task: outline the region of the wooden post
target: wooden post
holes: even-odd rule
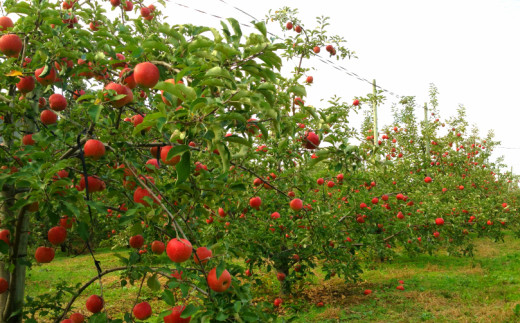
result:
[[[424,106],[424,118],[425,116],[424,123],[424,131],[426,155],[427,160],[431,159],[430,158],[430,144],[429,139],[427,135],[428,125],[428,110],[427,103],[425,103]]]
[[[374,78],[373,83],[373,137],[374,135],[373,141],[373,145],[376,146],[378,141],[378,137],[377,120],[378,122],[377,115],[377,102],[376,98],[377,92],[376,85],[376,81]]]

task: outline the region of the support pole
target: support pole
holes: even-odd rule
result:
[[[424,106],[424,132],[425,142],[426,154],[426,158],[429,162],[430,156],[430,144],[429,139],[427,135],[428,127],[428,110],[427,103],[425,103]]]
[[[377,93],[376,85],[376,81],[374,78],[373,83],[373,138],[373,145],[376,146],[378,141],[378,135],[377,120],[378,122],[377,115],[377,101],[376,97]]]

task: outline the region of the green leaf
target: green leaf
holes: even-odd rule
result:
[[[79,235],[84,241],[88,241],[89,239],[88,225],[84,222],[80,222],[77,228],[77,229]]]
[[[198,310],[199,309],[192,304],[188,304],[190,305],[187,305],[181,314],[181,318],[185,319],[191,316],[197,312]]]
[[[189,177],[190,171],[190,155],[191,157],[190,151],[186,151],[182,156],[181,161],[176,165],[177,175],[177,181],[176,185],[178,185],[182,183]]]
[[[193,88],[185,86],[184,84],[173,84],[169,82],[159,82],[155,87],[155,89],[160,90],[162,90],[172,94],[183,101],[192,101],[196,99],[197,97],[195,90]]]
[[[190,287],[188,284],[182,283],[184,284],[180,284],[179,289],[180,287],[183,297],[186,297],[188,294]]]
[[[233,29],[237,37],[236,42],[237,40],[238,42],[242,35],[242,33],[239,22],[236,19],[232,18],[231,18],[226,19],[230,22]]]
[[[216,77],[220,77],[228,79],[233,80],[232,76],[231,75],[227,70],[222,68],[218,66],[215,66],[207,71],[205,75],[206,77],[211,76]]]
[[[93,105],[88,108],[88,113],[91,118],[91,119],[93,122],[97,122],[100,116],[101,112],[101,111],[103,108],[103,106],[101,105]]]
[[[255,23],[255,27],[261,32],[264,37],[266,37],[267,33],[266,26],[264,21],[260,21],[260,22]]]
[[[237,143],[243,145],[250,147],[252,147],[252,145],[250,141],[244,138],[236,136],[231,136],[227,137],[224,137],[223,140],[225,141]]]
[[[161,285],[158,279],[157,280],[157,275],[152,275],[154,276],[149,277],[147,281],[147,285],[151,290],[156,291],[160,290],[161,289]]]
[[[232,185],[231,184],[230,189],[240,191],[246,191],[247,189],[246,185],[242,183],[236,183]]]
[[[217,280],[221,278],[220,277],[225,270],[226,264],[223,262],[222,262],[217,266],[216,271],[216,278]]]
[[[167,304],[171,306],[175,305],[175,298],[172,291],[165,289],[162,294],[162,298]]]
[[[190,149],[189,146],[185,145],[178,145],[180,146],[175,146],[169,150],[167,155],[166,160],[168,161],[174,157],[187,151]]]
[[[301,85],[295,85],[288,88],[288,92],[293,93],[298,96],[302,97],[307,95],[305,87]]]
[[[0,240],[0,253],[2,253],[6,255],[9,253],[9,246],[4,240]]]

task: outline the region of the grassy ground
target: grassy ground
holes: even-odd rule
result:
[[[296,298],[288,299],[280,310],[280,314],[288,317],[294,314],[298,317],[295,322],[477,322],[520,322],[520,292],[520,241],[509,236],[504,243],[495,243],[486,239],[476,240],[475,258],[445,256],[441,251],[435,256],[422,255],[412,258],[403,255],[398,257],[389,263],[372,263],[362,276],[363,281],[356,284],[345,284],[338,278],[323,282],[319,271],[311,280],[316,284],[310,284]],[[57,258],[50,264],[35,267],[28,272],[27,294],[32,296],[51,291],[59,279],[66,279],[69,283],[84,282],[96,274],[88,255],[74,258]],[[115,273],[104,277],[104,290],[110,316],[127,311],[133,306],[133,298],[137,292],[139,284],[121,288],[119,274]],[[165,303],[156,301],[158,294],[147,288],[143,288],[143,299],[150,301],[156,312],[167,308]],[[105,250],[97,256],[105,268],[114,267],[119,265],[112,251]],[[74,304],[78,311],[83,312],[86,297],[82,297]],[[83,294],[88,295],[99,292],[98,287],[93,285]],[[399,280],[404,280],[405,291],[401,291],[396,289]],[[367,296],[362,293],[366,289],[370,289],[374,292]],[[314,306],[319,301],[325,302],[323,307]],[[274,281],[271,286],[276,288]]]

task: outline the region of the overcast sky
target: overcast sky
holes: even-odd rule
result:
[[[267,0],[257,1],[221,0],[171,0],[165,10],[170,17],[167,21],[173,24],[186,23],[209,25],[219,28],[219,19],[176,5],[182,4],[223,17],[233,17],[243,23],[248,23],[253,19],[232,7],[237,7],[262,20],[269,10],[287,6],[299,9],[301,19],[309,27],[314,27],[316,16],[325,15],[331,17],[328,32],[345,37],[349,48],[357,53],[358,58],[339,62],[342,66],[369,80],[376,79],[379,86],[399,94],[415,96],[421,105],[428,100],[429,83],[434,83],[439,89],[440,112],[443,118],[453,115],[460,104],[466,105],[470,124],[476,124],[484,136],[489,129],[494,129],[501,146],[515,149],[495,149],[495,156],[504,155],[507,164],[514,167],[514,173],[520,173],[520,143],[516,137],[520,113],[517,95],[520,83],[520,43],[517,38],[520,28],[520,0],[438,0],[434,1],[414,0],[322,0],[318,1],[296,0],[279,1]],[[320,99],[326,99],[335,94],[349,101],[355,96],[362,96],[372,91],[371,85],[358,80],[316,60],[305,63],[318,69],[312,73],[314,82],[306,102],[319,107]],[[380,124],[391,124],[390,105],[398,99],[387,94],[388,102],[379,109]],[[284,36],[277,24],[268,24],[268,30],[278,35]]]

